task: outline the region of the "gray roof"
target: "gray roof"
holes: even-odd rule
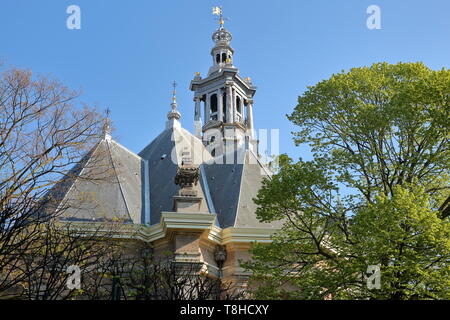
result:
[[[244,161],[236,161],[236,164],[214,164],[208,165],[205,169],[211,194],[218,217],[221,228],[232,227],[263,227],[267,228],[274,227],[279,227],[279,223],[273,223],[269,224],[259,222],[255,215],[256,206],[253,200],[257,195],[262,183],[263,179],[268,177],[270,173],[251,150],[246,150]],[[235,160],[239,154],[235,151]]]
[[[262,182],[270,173],[250,149],[244,152],[245,160],[234,164],[208,164],[212,157],[203,145],[202,141],[183,128],[177,120],[171,120],[164,131],[137,155],[111,139],[102,139],[71,172],[69,176],[55,187],[51,194],[54,198],[58,198],[62,206],[67,207],[63,214],[65,219],[79,221],[96,221],[120,219],[128,223],[153,225],[159,223],[162,211],[173,211],[173,196],[178,195],[179,187],[173,182],[178,165],[183,161],[183,154],[188,150],[195,165],[200,165],[200,181],[196,187],[199,196],[204,199],[199,211],[218,215],[217,225],[223,228],[232,227],[242,227],[246,228],[257,227],[279,227],[279,223],[268,224],[259,222],[255,215],[256,207],[253,201],[257,194]]]
[[[102,139],[61,183],[56,185],[51,192],[51,197],[60,201],[58,209],[62,219],[73,221],[106,221],[118,219],[128,223],[143,223],[142,180],[143,162],[141,158],[116,142],[108,139]],[[72,176],[76,173],[76,178]]]
[[[205,149],[201,141],[179,125],[179,122],[175,120],[177,125],[168,127],[155,139],[138,154],[148,162],[148,167],[149,185],[146,191],[150,193],[150,224],[155,224],[160,221],[161,211],[173,211],[173,196],[178,195],[179,187],[174,183],[177,167],[181,164],[183,151],[189,151],[192,156],[194,163],[201,164],[204,154],[210,160],[210,155],[204,153]],[[203,183],[197,185],[198,195],[206,200]],[[207,201],[202,201],[201,212],[209,212],[213,211],[207,206]]]

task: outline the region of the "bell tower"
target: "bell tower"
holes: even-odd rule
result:
[[[212,38],[214,45],[211,51],[213,65],[209,69],[207,77],[203,78],[198,72],[190,83],[190,90],[194,92],[195,110],[194,122],[195,126],[195,135],[202,140],[207,148],[216,159],[235,150],[253,149],[257,153],[257,144],[254,133],[252,109],[253,105],[253,97],[256,92],[256,88],[248,77],[244,79],[239,75],[239,70],[233,65],[234,51],[231,46],[232,34],[224,28],[224,21],[221,7],[215,7],[212,13],[219,16],[219,28],[213,33]]]

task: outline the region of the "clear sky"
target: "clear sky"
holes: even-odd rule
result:
[[[0,58],[9,66],[30,68],[36,73],[51,75],[72,88],[83,90],[82,100],[89,104],[111,109],[115,127],[114,138],[133,151],[138,152],[163,130],[170,102],[172,80],[178,81],[178,99],[183,126],[192,131],[194,106],[192,93],[189,89],[189,83],[197,71],[205,75],[211,63],[210,50],[214,46],[210,36],[218,26],[211,13],[212,6],[221,5],[228,20],[224,26],[233,33],[234,62],[243,77],[250,76],[258,89],[255,97],[254,116],[256,128],[280,129],[281,152],[285,152],[294,157],[303,156],[308,158],[306,149],[293,146],[290,133],[294,128],[284,116],[292,111],[298,97],[307,87],[341,70],[382,61],[395,62],[422,61],[434,70],[450,66],[450,0],[444,0],[248,0],[151,0],[38,0],[2,0],[0,7]],[[73,4],[81,7],[81,30],[67,30],[67,7]],[[381,10],[381,30],[369,30],[365,23],[369,16],[366,12],[369,5],[378,5]]]

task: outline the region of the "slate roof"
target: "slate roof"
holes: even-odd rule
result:
[[[102,139],[87,155],[67,176],[64,180],[53,188],[49,196],[59,202],[59,211],[63,220],[76,221],[109,221],[118,219],[127,223],[142,223],[144,214],[143,207],[142,181],[143,163],[141,158],[118,143],[112,140]]]
[[[165,129],[164,131],[139,153],[140,157],[148,162],[148,184],[147,191],[150,195],[150,224],[157,224],[160,220],[161,212],[173,210],[173,196],[178,195],[179,187],[174,183],[177,167],[182,163],[182,153],[187,151],[190,153],[194,163],[198,165],[202,163],[202,158],[211,159],[209,153],[205,153],[205,149],[201,141],[196,137],[186,130],[182,128],[178,121],[174,119],[174,124]],[[209,195],[205,194],[203,183],[197,185],[198,195],[206,200]],[[214,212],[208,205],[208,201],[202,201],[201,212]],[[199,181],[203,181],[202,176]]]
[[[256,206],[253,202],[261,185],[262,179],[268,177],[270,173],[251,150],[246,150],[243,154],[245,160],[232,164],[211,164],[212,157],[203,145],[202,141],[183,128],[178,120],[169,120],[165,130],[160,133],[154,140],[137,155],[113,140],[103,138],[72,171],[72,176],[67,178],[55,187],[52,194],[68,207],[64,212],[63,218],[72,221],[99,221],[120,219],[126,223],[154,225],[160,222],[161,212],[173,211],[173,196],[178,194],[179,188],[174,182],[177,166],[181,164],[186,153],[190,154],[194,164],[200,165],[200,178],[196,190],[203,199],[200,211],[218,215],[217,224],[220,228],[235,227],[249,228],[265,227],[279,228],[279,223],[266,224],[258,221],[255,214]]]
[[[255,215],[256,207],[252,199],[256,197],[261,185],[263,179],[269,177],[270,173],[258,159],[256,155],[250,150],[246,150],[244,154],[244,161],[238,161],[234,164],[215,164],[207,165],[205,169],[213,202],[217,212],[219,223],[222,228],[233,227],[242,227],[249,228],[253,227],[276,228],[280,226],[279,223],[268,224],[259,222]],[[235,160],[239,156],[235,151]]]

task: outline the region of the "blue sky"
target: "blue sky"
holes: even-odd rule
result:
[[[82,100],[89,104],[111,109],[115,127],[114,138],[137,153],[163,130],[170,102],[172,80],[178,81],[178,101],[184,127],[192,131],[194,104],[188,86],[196,71],[205,75],[211,63],[210,50],[212,46],[211,35],[218,26],[211,13],[211,7],[222,4],[227,21],[226,28],[233,33],[234,62],[244,77],[250,76],[258,89],[253,107],[256,128],[280,129],[280,150],[294,157],[308,157],[307,148],[298,148],[293,145],[290,132],[295,129],[284,116],[295,107],[297,98],[307,87],[341,70],[382,61],[395,62],[422,61],[434,70],[449,66],[450,52],[450,0],[369,0],[281,0],[275,1],[257,0],[166,0],[162,1],[134,0],[130,1],[114,0],[2,0],[0,7],[0,31],[1,37],[0,58],[8,66],[30,68],[36,73],[49,75],[60,80],[71,88],[83,90]],[[66,25],[66,8],[73,3],[81,8],[81,30],[67,30]],[[370,30],[366,27],[367,7],[374,4],[381,8],[381,30]]]

